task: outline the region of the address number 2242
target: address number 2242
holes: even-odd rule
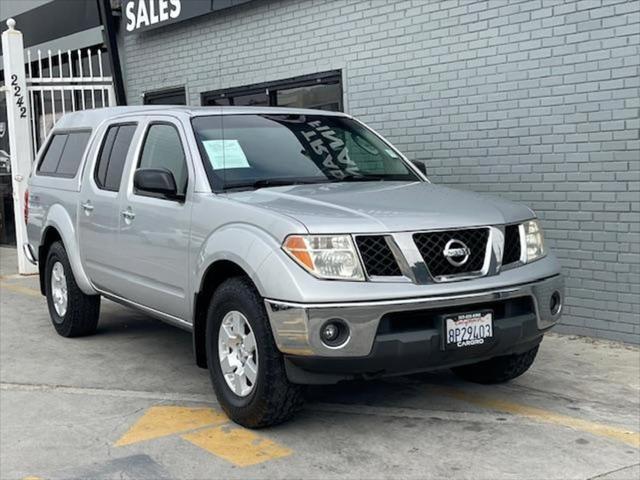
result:
[[[13,90],[14,97],[16,98],[16,103],[18,107],[20,114],[20,118],[26,118],[27,109],[25,105],[24,95],[20,86],[17,84],[18,78],[16,74],[11,74],[11,83]]]

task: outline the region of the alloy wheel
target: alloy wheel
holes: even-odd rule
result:
[[[240,397],[246,397],[254,390],[257,379],[259,363],[255,335],[245,315],[238,311],[227,312],[221,323],[218,336],[218,351],[221,370],[227,384],[233,393]]]
[[[59,317],[64,317],[67,311],[68,299],[67,283],[64,268],[61,262],[57,261],[53,266],[51,274],[51,292],[54,308]]]

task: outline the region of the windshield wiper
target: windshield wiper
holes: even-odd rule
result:
[[[262,179],[251,182],[230,185],[225,187],[224,190],[248,189],[252,189],[254,190],[262,188],[284,186],[297,185],[310,184],[327,183],[327,180],[317,179],[311,180],[289,179]]]
[[[337,181],[344,182],[352,182],[373,181],[381,181],[390,179],[388,175],[348,175]]]

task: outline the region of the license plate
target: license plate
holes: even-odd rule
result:
[[[445,325],[445,349],[457,348],[483,344],[488,339],[492,338],[493,334],[492,312],[487,311],[483,312],[478,312],[459,314],[449,316],[445,316],[444,327]]]

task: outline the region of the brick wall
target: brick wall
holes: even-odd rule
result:
[[[383,133],[412,159],[425,159],[433,181],[520,200],[535,209],[543,222],[548,243],[560,257],[567,277],[568,297],[561,331],[640,343],[640,203],[639,86],[640,1],[634,0],[431,1],[257,0],[246,5],[147,33],[126,36],[123,42],[129,103],[140,103],[142,92],[185,84],[190,104],[199,105],[201,91],[232,87],[336,69],[343,69],[346,109]]]

